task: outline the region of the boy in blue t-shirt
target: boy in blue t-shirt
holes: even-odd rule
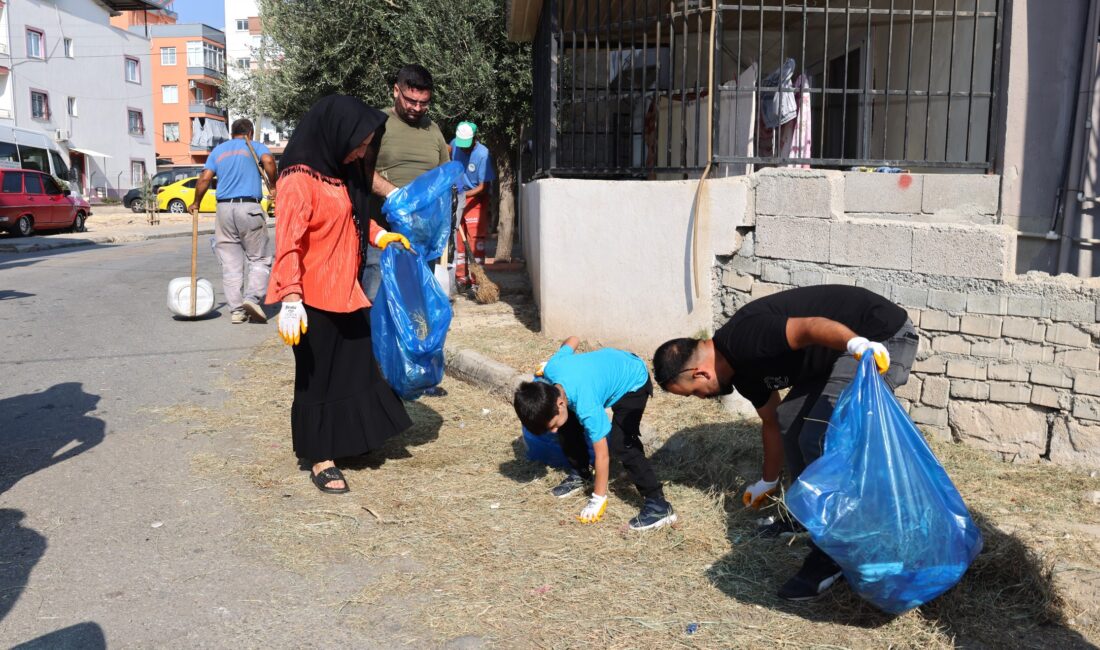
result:
[[[541,435],[548,431],[557,433],[563,450],[573,469],[563,482],[550,492],[562,499],[581,490],[593,479],[586,440],[592,443],[595,471],[593,493],[577,519],[583,523],[597,523],[606,510],[611,455],[620,460],[644,498],[644,504],[639,514],[630,520],[630,529],[649,530],[673,523],[676,519],[672,506],[665,500],[662,487],[645,455],[640,436],[640,421],[653,388],[645,362],[633,354],[613,348],[606,348],[583,354],[574,353],[580,339],[572,335],[543,367],[541,380],[521,383],[514,394],[514,407],[522,423],[532,434]],[[609,420],[605,410],[612,408],[612,416]]]

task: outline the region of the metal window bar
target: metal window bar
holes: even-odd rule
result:
[[[715,12],[708,0],[545,0],[533,50],[536,175],[656,178],[683,178],[695,176],[710,162],[716,173],[767,166],[946,168],[992,172],[994,148],[990,131],[996,113],[1004,0],[748,0],[720,3]],[[793,98],[800,147],[792,147],[791,125],[768,129],[760,115],[778,100],[788,113]],[[764,82],[787,58],[796,62],[791,85]],[[708,72],[711,20],[715,26],[714,67]],[[706,132],[706,111],[712,111],[712,131]],[[754,78],[738,78],[754,63]],[[705,159],[709,141],[713,143],[711,160]]]

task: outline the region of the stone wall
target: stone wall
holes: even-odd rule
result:
[[[755,175],[733,255],[718,257],[715,272],[715,328],[747,301],[791,287],[833,283],[863,286],[906,307],[922,339],[910,381],[897,392],[915,422],[930,434],[993,452],[1008,460],[1028,461],[1042,458],[1065,464],[1100,466],[1100,281],[1034,273],[1016,276],[1016,231],[997,224],[999,181],[997,176],[864,174],[811,170],[770,169]]]

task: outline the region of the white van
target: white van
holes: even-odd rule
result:
[[[46,133],[22,128],[0,125],[0,168],[31,169],[45,172],[65,181],[71,181],[71,174],[66,155]]]

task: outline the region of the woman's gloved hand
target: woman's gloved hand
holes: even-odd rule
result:
[[[308,326],[308,320],[303,301],[283,301],[278,318],[278,326],[280,335],[284,342],[289,345],[299,344],[301,336],[307,332]]]
[[[400,243],[407,250],[411,250],[411,245],[408,239],[404,235],[383,230],[376,237],[374,243],[377,248],[383,249],[393,243]]]

